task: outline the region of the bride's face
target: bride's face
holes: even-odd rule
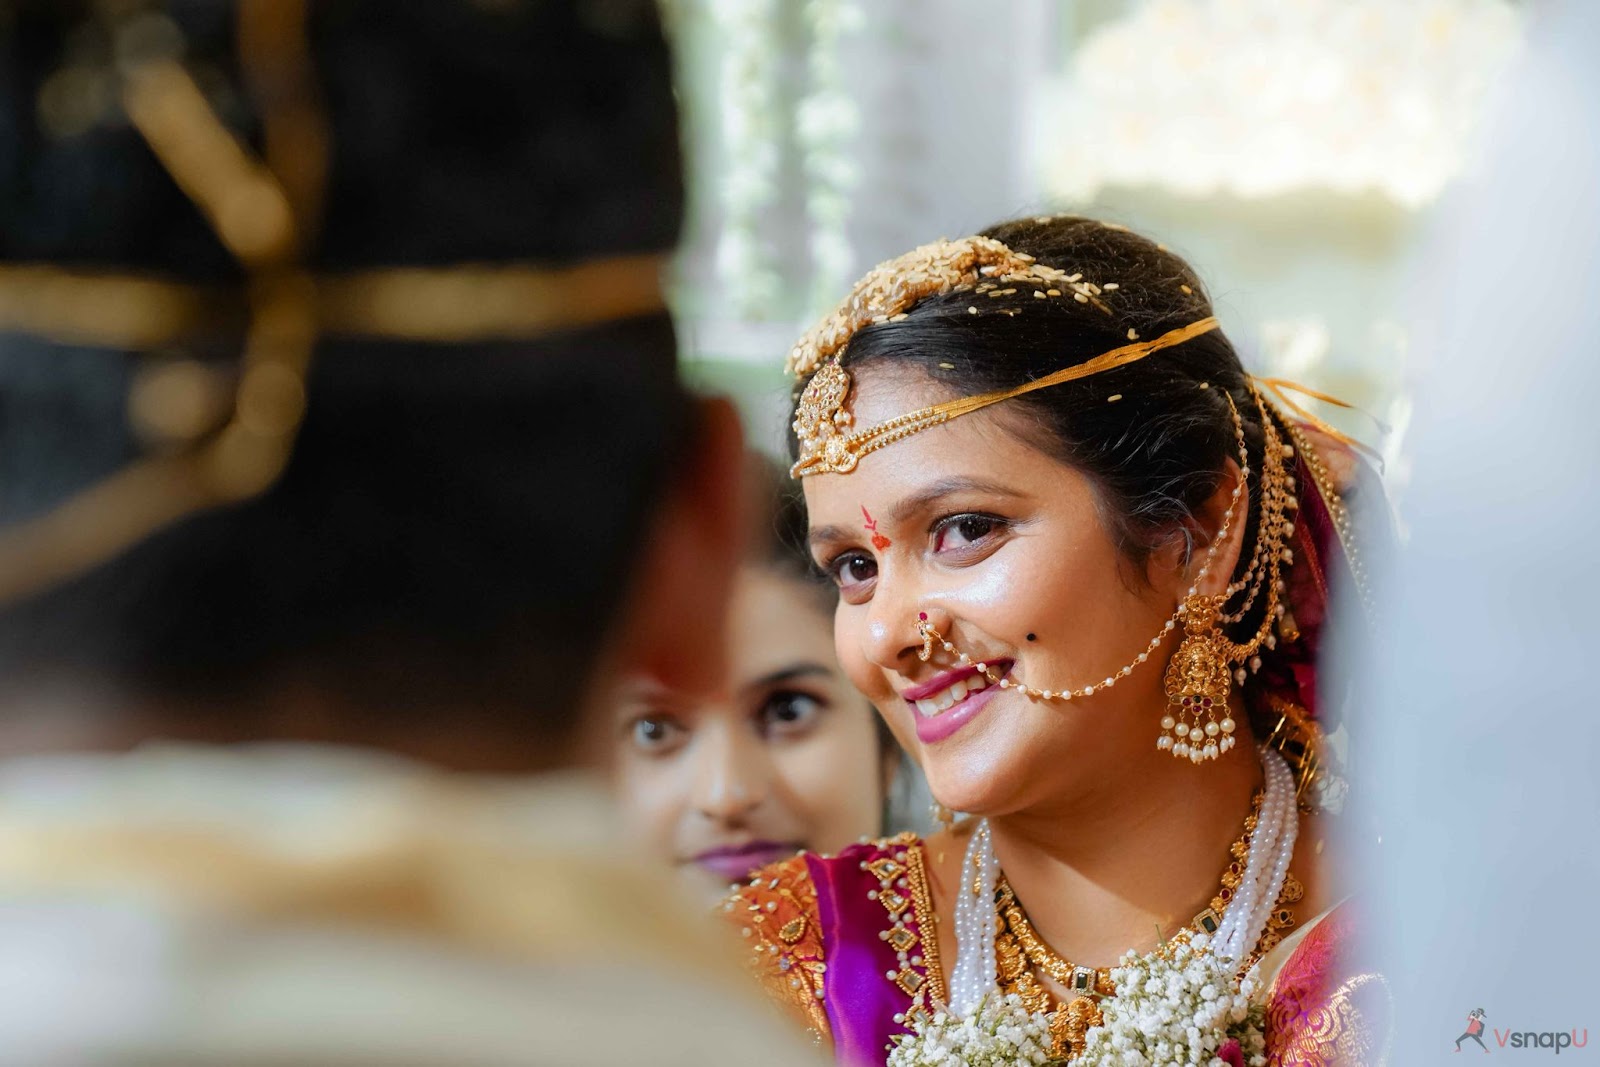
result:
[[[1117,549],[1090,481],[1019,435],[1026,413],[1001,404],[919,433],[863,458],[854,472],[805,479],[812,555],[840,587],[834,635],[841,664],[924,769],[935,798],[957,810],[997,816],[1041,805],[1091,801],[1100,790],[1127,787],[1124,777],[1152,755],[1165,705],[1161,674],[1172,640],[1112,689],[1067,703],[1038,701],[996,685],[963,694],[975,673],[935,643],[933,659],[923,663],[917,621],[920,612],[973,661],[1042,689],[1063,690],[1098,684],[1136,657],[1172,613],[1188,584],[1177,550],[1156,553],[1141,569]],[[876,367],[858,377],[853,405],[856,426],[865,427],[949,397],[921,373]]]

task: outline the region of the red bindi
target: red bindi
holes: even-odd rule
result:
[[[877,524],[863,504],[861,508],[865,521],[864,528],[871,533],[871,542],[875,550],[882,551],[891,545],[891,540],[877,531]]]

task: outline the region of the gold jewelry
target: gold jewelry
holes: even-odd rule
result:
[[[998,240],[978,235],[953,241],[945,240],[928,243],[878,265],[856,283],[848,297],[831,313],[799,339],[785,361],[785,372],[800,381],[842,350],[857,330],[872,324],[892,321],[922,299],[972,285],[1000,297],[1005,283],[1045,285],[1040,295],[1057,296],[1069,291],[1078,302],[1091,304],[1110,316],[1111,310],[1100,299],[1103,289],[1075,274],[1037,263],[1034,256],[1016,252]]]
[[[1289,543],[1295,529],[1289,514],[1295,509],[1295,484],[1285,462],[1295,453],[1285,445],[1261,395],[1252,382],[1250,389],[1261,418],[1263,434],[1260,510],[1255,547],[1245,572],[1219,595],[1189,597],[1185,621],[1186,635],[1168,665],[1164,683],[1170,706],[1163,718],[1157,748],[1197,764],[1216,759],[1236,745],[1234,722],[1227,703],[1234,680],[1242,685],[1248,676],[1243,665],[1235,671],[1232,664],[1248,664],[1250,671],[1259,670],[1261,645],[1277,646],[1272,631],[1286,613],[1279,599],[1285,588],[1282,569],[1294,560]],[[1222,626],[1242,622],[1265,591],[1263,619],[1249,640],[1237,644],[1228,637]],[[1224,612],[1226,604],[1241,593],[1245,594],[1237,610]]]
[[[1337,814],[1342,808],[1349,785],[1338,757],[1327,752],[1322,728],[1304,707],[1274,692],[1266,695],[1266,707],[1278,717],[1263,741],[1283,755],[1296,778],[1296,795],[1302,809],[1308,811],[1324,810]]]
[[[976,236],[930,243],[878,265],[858,282],[840,306],[799,340],[785,361],[785,371],[800,381],[810,377],[798,401],[793,425],[801,456],[791,469],[792,477],[853,471],[862,456],[935,425],[1016,396],[1123,366],[1219,327],[1210,316],[1150,341],[1139,341],[1135,331],[1128,330],[1130,344],[1016,388],[968,397],[907,413],[856,434],[847,432],[854,421],[846,406],[854,383],[838,359],[855,332],[869,325],[902,320],[913,305],[926,298],[970,287],[976,296],[1005,297],[1027,286],[1041,299],[1069,296],[1110,316],[1113,312],[1100,297],[1117,288],[1116,283],[1098,285],[1077,274],[1038,263],[1035,257],[1014,250],[992,238]]]
[[[1349,565],[1353,583],[1360,599],[1369,625],[1374,622],[1376,612],[1366,570],[1357,546],[1353,520],[1339,490],[1316,448],[1299,427],[1291,422],[1286,422],[1292,445],[1311,473],[1313,484],[1327,509]],[[1329,435],[1342,442],[1359,447],[1359,443],[1336,431]],[[1280,397],[1284,388],[1302,388],[1290,383],[1276,383]],[[1332,429],[1317,419],[1315,424],[1326,434]]]
[[[933,426],[1025,394],[1125,366],[1219,328],[1216,318],[1207,317],[1149,340],[1122,346],[1086,361],[1016,387],[948,401],[901,415],[856,433],[846,434],[854,418],[845,408],[853,386],[851,377],[834,356],[819,368],[801,394],[792,426],[798,441],[800,458],[791,468],[791,476],[796,478],[825,473],[846,474],[854,470],[862,457]]]
[[[1002,873],[997,889],[996,908],[1000,921],[996,941],[997,975],[1001,992],[1018,994],[1031,1012],[1049,1012],[1054,1055],[1065,1059],[1080,1051],[1086,1030],[1102,1021],[1096,999],[1117,992],[1109,967],[1090,968],[1073,964],[1049,947],[1039,936]],[[1229,846],[1229,864],[1220,878],[1220,889],[1205,909],[1174,938],[1185,938],[1197,932],[1215,933],[1221,917],[1241,883],[1264,794],[1257,789],[1239,837]],[[1054,999],[1036,975],[1042,974],[1069,991],[1069,997],[1050,1011]],[[1287,915],[1286,925],[1275,928],[1274,945],[1293,922],[1292,914],[1282,907],[1273,916]],[[1296,892],[1304,893],[1295,880]]]
[[[1133,660],[1099,683],[1076,689],[1053,690],[1036,688],[1011,677],[1002,677],[985,662],[976,662],[939,631],[930,621],[926,612],[919,612],[917,627],[922,643],[918,658],[925,662],[931,659],[936,643],[966,666],[976,666],[989,682],[1003,688],[1014,688],[1033,699],[1048,701],[1069,701],[1111,688],[1148,660],[1166,638],[1187,615],[1222,546],[1227,541],[1242,501],[1247,501],[1248,456],[1242,420],[1231,397],[1223,392],[1232,413],[1241,474],[1235,485],[1220,528],[1208,547],[1200,568],[1188,592],[1174,613],[1140,653]]]

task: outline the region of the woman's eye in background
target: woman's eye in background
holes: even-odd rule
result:
[[[653,714],[639,717],[633,721],[629,729],[629,738],[633,746],[640,751],[652,754],[660,754],[673,750],[687,735],[687,730],[672,716],[661,714]]]
[[[824,709],[823,701],[809,694],[796,691],[780,691],[770,695],[760,711],[760,724],[764,733],[774,736],[791,736],[803,733],[810,730]]]

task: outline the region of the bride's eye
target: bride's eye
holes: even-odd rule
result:
[[[834,558],[826,568],[828,574],[843,593],[859,592],[877,576],[878,564],[872,556],[858,551],[851,551]]]
[[[957,550],[975,547],[991,539],[1005,526],[1005,521],[997,517],[983,514],[969,513],[949,517],[943,520],[934,528],[934,551]]]

